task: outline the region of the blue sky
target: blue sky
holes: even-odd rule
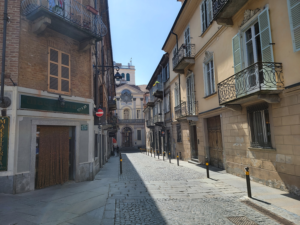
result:
[[[161,58],[164,53],[161,49],[180,9],[182,3],[175,0],[109,0],[109,5],[110,21],[114,61],[120,63],[126,64],[129,63],[131,58],[134,66],[136,67],[136,85],[147,84],[149,81]]]

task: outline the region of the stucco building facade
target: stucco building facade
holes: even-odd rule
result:
[[[167,38],[162,49],[169,54],[171,106],[173,137],[175,144],[175,152],[181,152],[183,159],[204,164],[206,156],[211,165],[218,167],[238,176],[245,176],[245,167],[250,167],[250,175],[253,180],[273,187],[288,190],[292,193],[300,195],[300,145],[299,141],[300,95],[300,78],[299,74],[300,44],[299,28],[300,2],[296,1],[265,0],[261,1],[254,0],[232,1],[198,0],[185,0]]]

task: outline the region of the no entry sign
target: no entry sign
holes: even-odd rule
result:
[[[99,108],[96,113],[97,118],[98,117],[102,117],[104,113],[102,109]]]

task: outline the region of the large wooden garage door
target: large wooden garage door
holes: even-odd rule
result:
[[[36,188],[43,188],[48,186],[65,183],[69,178],[69,127],[51,126],[39,126],[39,151],[37,159],[37,171]]]
[[[212,117],[207,119],[208,138],[209,144],[210,163],[214,166],[224,169],[223,160],[223,153],[222,140],[221,125],[220,116],[215,116],[217,117]]]

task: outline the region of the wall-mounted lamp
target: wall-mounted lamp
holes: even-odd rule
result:
[[[62,95],[59,95],[58,100],[59,101],[61,106],[64,106],[65,104],[65,100],[60,96]]]

